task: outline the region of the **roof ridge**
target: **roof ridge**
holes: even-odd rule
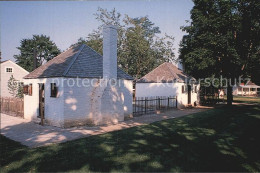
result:
[[[148,73],[139,79],[140,80],[144,78],[149,74],[156,70],[157,69],[165,63],[167,62],[165,62],[161,64]]]
[[[9,62],[13,64],[27,73],[30,73],[22,67],[20,65],[9,59],[9,60],[2,61],[1,64],[7,62]]]
[[[167,64],[168,69],[169,69],[171,74],[176,78],[179,79],[179,76],[174,72],[173,72],[172,68],[169,67],[169,61]],[[174,66],[172,63],[170,64],[173,66]],[[177,66],[176,68],[178,69]]]
[[[118,73],[118,69],[125,74],[129,76],[133,79],[135,79],[121,68],[122,67],[117,66],[117,71]],[[117,76],[118,78],[118,75]]]
[[[1,61],[0,63],[4,63],[8,61],[12,61],[10,60],[3,60],[5,61]]]
[[[95,50],[89,46],[85,44],[84,45],[89,48],[93,51],[99,55],[103,58],[103,56]]]
[[[68,72],[78,57],[81,52],[85,46],[85,44],[82,44],[78,52],[74,55],[74,59],[72,61],[68,66],[68,68],[64,71],[63,76],[65,76]]]
[[[102,55],[92,48],[89,46],[87,45],[85,46],[89,48],[96,53],[102,58],[102,63],[103,61],[103,55]],[[118,69],[119,69],[124,73],[132,78],[134,78],[132,76],[127,73],[121,68],[118,66],[118,63],[117,66],[117,72],[118,74]],[[103,66],[103,63],[102,64]]]
[[[28,75],[33,72],[37,70],[38,68],[42,68],[43,65],[48,65],[46,64],[50,63],[55,60],[55,58],[60,56],[69,50],[73,48],[74,47],[71,47],[67,49],[62,52],[48,61],[45,63],[34,69],[30,72],[29,73]],[[27,76],[26,74],[25,78]]]

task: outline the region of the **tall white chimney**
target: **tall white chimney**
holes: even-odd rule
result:
[[[107,78],[109,79],[114,78],[112,79],[117,79],[117,27],[113,25],[105,25],[103,28],[103,78]]]

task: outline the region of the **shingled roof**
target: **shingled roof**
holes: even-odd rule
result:
[[[193,79],[193,80],[195,79],[187,75],[182,71],[176,67],[176,66],[171,63],[167,62],[165,62],[147,74],[137,81],[137,83],[164,83],[181,82],[181,83],[186,81],[185,80],[189,81],[187,80]]]
[[[44,78],[57,77],[69,77],[92,78],[103,78],[103,57],[95,51],[88,46],[84,44],[85,45],[80,45],[69,49],[36,69],[24,77],[26,79]],[[133,80],[133,78],[118,67],[117,72],[117,78],[122,79]]]
[[[3,60],[5,61],[1,61],[0,63],[3,63],[9,61],[7,60]]]
[[[240,85],[238,86],[245,87],[255,87],[260,88],[260,86],[257,85],[251,81],[249,81],[249,82],[245,84],[245,83],[238,84]]]

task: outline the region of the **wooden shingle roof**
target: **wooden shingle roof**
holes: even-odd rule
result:
[[[73,77],[88,78],[103,78],[103,57],[95,51],[88,46],[84,44],[85,45],[80,45],[69,49],[36,69],[24,77],[26,79],[44,78],[57,77],[70,77],[75,78]],[[133,78],[118,67],[117,72],[117,78],[122,79],[133,80]]]
[[[195,80],[195,79],[187,75],[181,70],[171,63],[167,62],[165,62],[147,74],[137,81],[137,83],[164,83],[181,82],[185,82],[186,79],[187,81],[191,79]]]

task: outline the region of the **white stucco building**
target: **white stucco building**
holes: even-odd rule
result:
[[[29,72],[24,69],[12,61],[10,60],[5,61],[1,62],[1,68],[0,66],[1,72],[0,82],[1,84],[1,91],[0,96],[3,97],[11,97],[13,96],[9,93],[8,86],[8,81],[12,75],[15,79],[16,79],[18,83],[21,82],[23,82],[23,77],[27,75]]]
[[[177,96],[177,103],[179,108],[182,107],[191,105],[193,106],[198,104],[199,100],[199,85],[194,82],[195,80],[194,78],[190,77],[185,74],[173,64],[165,62],[156,68],[136,82],[135,93],[135,97],[148,97],[167,96],[165,97],[172,96]]]
[[[132,112],[132,102],[133,78],[121,70],[117,65],[117,30],[115,26],[104,26],[103,33],[104,38],[103,43],[103,57],[91,48],[85,45],[80,45],[69,49],[35,70],[25,77],[24,83],[27,85],[28,92],[24,98],[24,118],[39,122],[40,115],[44,115],[45,123],[60,127],[65,127],[81,125],[97,125],[109,123],[116,123],[124,120],[125,117],[131,116]]]

